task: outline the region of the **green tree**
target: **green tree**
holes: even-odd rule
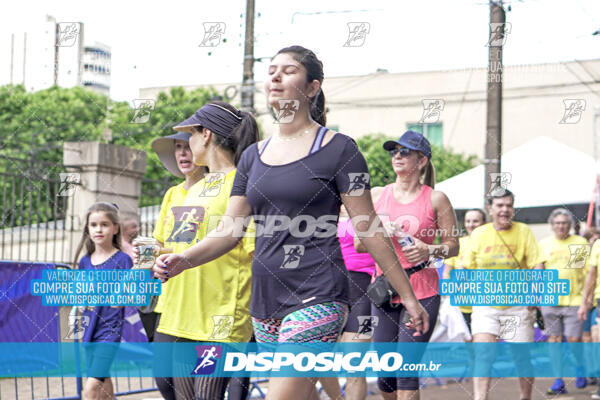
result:
[[[82,88],[67,89],[55,87],[31,93],[26,92],[23,86],[6,85],[0,88],[0,189],[2,208],[1,227],[38,223],[62,218],[66,205],[66,197],[56,196],[60,186],[59,173],[65,171],[62,164],[63,144],[66,141],[98,140],[101,136],[106,106],[106,97]]]
[[[384,186],[394,181],[396,176],[392,168],[389,153],[382,148],[384,142],[388,140],[396,140],[396,138],[392,138],[380,133],[378,134],[371,134],[360,137],[357,141],[358,146],[365,158],[369,167],[371,186]],[[432,159],[436,172],[436,181],[440,182],[474,167],[476,160],[476,156],[472,155],[467,156],[453,152],[452,150],[436,146],[432,146]]]

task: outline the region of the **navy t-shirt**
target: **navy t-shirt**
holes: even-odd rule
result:
[[[82,342],[120,342],[122,334],[125,314],[125,307],[114,308],[109,306],[96,306],[93,310],[87,309],[83,312],[81,320],[84,331]],[[130,269],[133,265],[132,261],[129,255],[121,251],[119,251],[99,265],[93,265],[89,254],[85,256],[79,261],[79,269],[91,270],[110,269]]]
[[[367,164],[353,139],[337,132],[328,143],[314,152],[296,161],[282,165],[268,165],[261,161],[257,143],[246,149],[239,162],[231,196],[246,196],[252,209],[256,225],[257,232],[252,271],[252,292],[250,314],[257,318],[282,318],[294,311],[315,304],[331,301],[348,302],[348,288],[346,270],[337,236],[337,224],[341,203],[340,193],[360,194],[369,189]],[[281,230],[282,223],[286,225],[286,229]]]

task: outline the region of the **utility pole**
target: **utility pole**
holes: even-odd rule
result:
[[[254,77],[253,73],[254,57],[254,24],[255,4],[255,0],[246,0],[246,18],[245,31],[244,52],[243,77],[241,91],[241,109],[244,111],[254,113]]]
[[[25,31],[24,35],[24,39],[23,56],[23,85],[26,89],[26,62],[27,42],[27,34]]]
[[[54,40],[55,44],[55,49],[54,70],[54,85],[57,86],[58,84],[58,79],[59,57],[59,48],[60,50],[59,43],[60,30],[60,26],[54,19],[55,27],[55,36]]]
[[[497,186],[492,180],[492,173],[500,173],[501,169],[502,139],[502,79],[503,75],[502,66],[502,55],[505,32],[505,12],[502,4],[502,0],[490,0],[490,31],[488,44],[489,54],[487,92],[487,128],[484,163],[485,170],[484,185],[484,204],[486,204],[486,197],[492,187]]]
[[[14,82],[13,78],[14,60],[14,34],[15,33],[11,34],[11,51],[10,70],[10,80],[11,86]]]

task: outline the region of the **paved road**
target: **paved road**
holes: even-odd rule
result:
[[[467,380],[460,383],[449,383],[445,385],[432,384],[427,386],[421,390],[421,400],[443,400],[466,399],[472,399],[473,395],[472,380]],[[591,394],[597,390],[598,386],[589,386],[583,389],[576,389],[574,386],[574,378],[570,379],[566,379],[568,394],[559,396],[550,396],[546,394],[547,389],[552,385],[554,379],[548,378],[538,378],[534,386],[532,400],[552,399],[559,400],[591,400]],[[491,393],[488,400],[519,400],[518,379],[516,378],[493,379]],[[137,400],[147,399],[157,400],[162,399],[157,392],[121,397],[118,399]],[[367,400],[377,400],[382,399],[382,395],[369,395]],[[370,384],[370,388],[376,392],[376,385]],[[323,395],[322,399],[327,399],[327,396]]]

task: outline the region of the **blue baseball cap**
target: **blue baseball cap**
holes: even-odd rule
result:
[[[409,149],[423,153],[428,159],[431,159],[431,146],[428,140],[420,133],[411,130],[407,130],[397,141],[387,141],[383,144],[383,148],[388,151],[395,149],[398,144]]]

